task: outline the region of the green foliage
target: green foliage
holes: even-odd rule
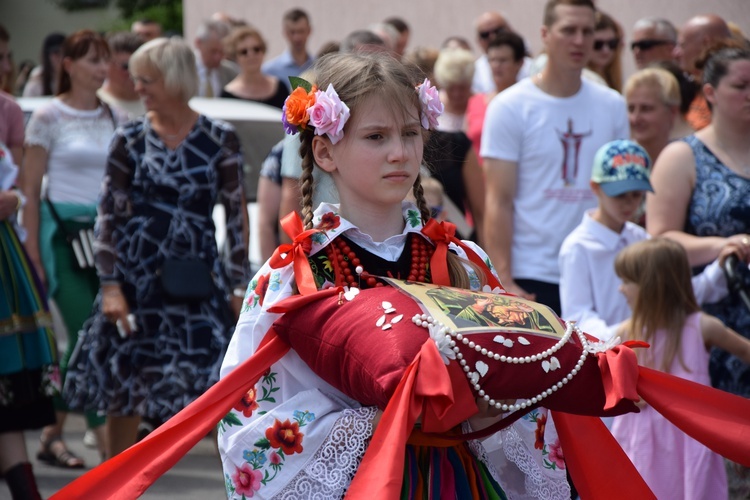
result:
[[[116,6],[122,17],[110,25],[104,27],[104,31],[127,31],[135,20],[146,18],[151,19],[161,24],[165,33],[182,35],[183,29],[183,9],[182,0],[114,0]],[[108,7],[113,0],[50,0],[54,4],[67,11],[78,11],[87,9]]]

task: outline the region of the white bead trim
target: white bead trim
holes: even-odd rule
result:
[[[578,327],[574,321],[569,321],[564,335],[555,345],[540,353],[529,356],[517,357],[502,355],[487,349],[449,328],[425,314],[417,314],[411,319],[416,325],[429,329],[431,325],[438,327],[440,332],[450,339],[449,345],[455,353],[458,361],[477,394],[492,406],[505,412],[512,412],[525,409],[538,403],[570,382],[582,367],[589,353],[594,354],[585,335]],[[555,384],[530,399],[510,405],[505,404],[495,400],[483,390],[478,380],[484,375],[473,371],[460,351],[459,344],[463,344],[489,358],[493,360],[511,364],[522,364],[542,361],[551,356],[562,348],[570,339],[574,331],[577,335],[583,348],[580,356],[574,368]],[[477,367],[482,362],[478,360]]]

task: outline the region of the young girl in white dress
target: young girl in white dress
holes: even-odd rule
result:
[[[430,282],[430,271],[420,256],[430,252],[434,243],[421,232],[431,213],[424,198],[419,174],[426,129],[433,129],[442,110],[435,88],[393,58],[375,54],[334,54],[316,61],[314,79],[320,90],[297,87],[285,103],[284,124],[288,133],[301,133],[303,217],[304,229],[318,229],[307,253],[316,289],[355,284],[364,289],[380,285],[375,275]],[[321,379],[291,350],[273,366],[219,425],[219,441],[228,498],[340,498],[348,489],[382,414],[376,407],[364,407]],[[535,441],[538,416],[518,421],[496,441],[499,460],[488,460],[485,449],[476,441],[464,442],[439,450],[429,446],[407,445],[401,498],[485,498],[534,497],[561,498],[568,494],[563,461],[552,467],[545,463],[542,449],[548,450],[557,441],[553,426],[541,427],[542,444]],[[262,338],[280,314],[268,311],[274,304],[296,293],[301,286],[292,264],[275,268],[266,262],[250,284],[243,309],[221,370],[223,378],[257,350]],[[479,290],[488,280],[484,270],[468,262],[465,250],[451,243],[448,266],[452,285]],[[317,167],[333,176],[341,204],[322,204],[312,211],[312,170]],[[337,255],[347,256],[345,265],[328,265]],[[515,479],[501,481],[493,464]],[[474,244],[466,244],[487,263],[486,254]],[[402,201],[410,191],[417,205]],[[500,416],[484,410],[487,421]],[[470,432],[469,423],[461,431]]]

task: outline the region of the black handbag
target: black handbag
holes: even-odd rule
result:
[[[160,280],[166,301],[182,303],[199,302],[211,297],[213,290],[213,279],[210,267],[203,261],[195,258],[179,259],[170,258],[165,260],[160,273]]]

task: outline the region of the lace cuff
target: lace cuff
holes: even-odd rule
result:
[[[277,498],[293,500],[301,498],[326,500],[342,497],[354,476],[366,451],[373,432],[372,421],[377,411],[375,407],[344,410],[327,437],[310,461],[296,477],[278,494]]]

